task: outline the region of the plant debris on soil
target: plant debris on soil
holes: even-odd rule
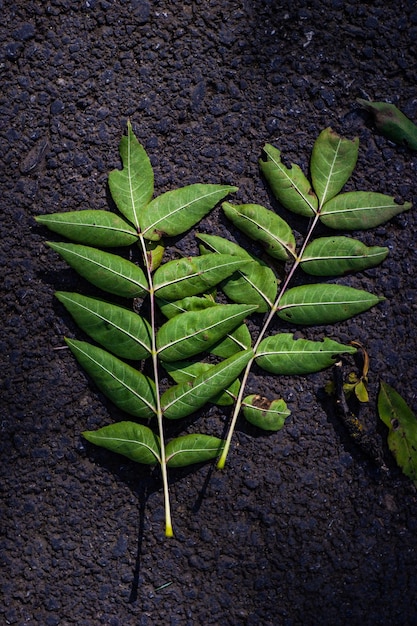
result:
[[[386,443],[387,429],[377,421],[376,399],[380,377],[397,390],[415,413],[416,409],[417,352],[416,303],[417,154],[379,135],[369,115],[355,99],[393,102],[410,120],[417,121],[417,11],[414,1],[365,3],[317,0],[308,3],[266,0],[191,2],[82,0],[4,0],[2,7],[1,46],[1,264],[2,268],[1,331],[1,623],[19,625],[206,626],[309,626],[320,625],[403,626],[417,624],[417,489],[396,465]],[[309,338],[328,335],[342,342],[359,341],[370,356],[369,401],[360,417],[378,452],[370,455],[352,437],[323,388],[332,376],[331,370],[307,377],[252,376],[250,392],[284,397],[292,413],[281,432],[265,435],[241,420],[225,470],[219,471],[209,464],[171,473],[176,538],[165,540],[159,473],[87,444],[80,433],[124,418],[93,386],[64,347],[63,336],[80,336],[72,320],[52,294],[58,289],[81,292],[86,286],[45,244],[45,229],[35,224],[34,216],[55,211],[109,208],[107,173],[120,165],[117,146],[128,118],[151,158],[158,192],[197,182],[238,185],[234,201],[275,206],[257,169],[262,147],[267,141],[280,149],[284,158],[307,171],[312,145],[319,132],[329,126],[345,137],[360,137],[359,162],[346,190],[368,189],[413,202],[414,208],[383,226],[357,235],[366,245],[387,245],[391,252],[382,266],[345,279],[352,285],[387,298],[369,312],[335,326],[309,329]],[[216,210],[198,228],[248,245]],[[213,406],[203,420],[208,433],[220,432],[227,421],[227,412]],[[175,242],[180,255],[197,250],[193,232]],[[292,225],[301,233],[306,226],[301,219]],[[343,367],[348,372],[356,368],[352,360]]]

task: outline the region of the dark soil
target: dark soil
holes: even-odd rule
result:
[[[256,390],[284,396],[293,412],[282,432],[264,436],[240,422],[227,468],[219,473],[209,465],[171,474],[175,538],[167,541],[163,535],[163,505],[159,479],[146,469],[86,444],[79,434],[122,417],[97,391],[63,347],[63,335],[78,332],[53,295],[54,289],[77,289],[79,279],[44,245],[46,230],[35,225],[33,217],[47,212],[107,207],[107,173],[120,165],[117,146],[129,117],[155,168],[157,192],[198,181],[238,184],[237,200],[272,205],[256,164],[265,141],[280,147],[288,159],[306,168],[315,137],[328,125],[346,137],[361,137],[359,164],[347,188],[379,191],[416,203],[417,156],[377,135],[367,114],[358,108],[356,97],[395,102],[411,119],[417,120],[417,11],[414,1],[365,2],[270,0],[171,2],[84,0],[1,0],[2,135],[1,258],[3,270],[1,309],[2,580],[1,623],[20,625],[197,626],[201,625],[296,626],[330,625],[399,626],[417,624],[417,501],[415,488],[396,466],[386,446],[386,432],[377,423],[375,400],[380,377],[397,388],[416,411],[416,209],[361,237],[367,243],[390,246],[390,256],[380,268],[350,278],[350,283],[386,296],[387,301],[353,320],[322,330],[340,341],[358,340],[368,349],[371,361],[369,407],[362,412],[387,471],[354,442],[321,391],[331,372],[304,378],[266,377],[253,382]],[[221,433],[226,414],[213,407],[198,428],[214,434]],[[216,210],[200,225],[202,230],[237,236]],[[194,245],[191,236],[176,244],[183,251]]]

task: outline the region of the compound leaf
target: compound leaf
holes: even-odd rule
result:
[[[150,201],[153,195],[154,185],[154,175],[151,163],[145,150],[134,135],[129,120],[127,126],[127,134],[121,138],[119,149],[124,169],[110,172],[108,180],[110,191],[113,199],[120,212],[131,222],[135,225],[138,232],[140,228],[141,215],[144,208]]]
[[[159,329],[156,338],[159,356],[162,361],[169,361],[182,360],[208,350],[223,337],[237,327],[245,317],[256,310],[257,306],[249,306],[233,304],[229,305],[219,305],[200,311],[185,312],[172,318]]]
[[[325,203],[338,194],[351,175],[355,167],[358,157],[359,139],[349,140],[341,137],[334,132],[330,127],[321,132],[314,144],[310,166],[313,188],[319,199],[321,208]]]
[[[408,210],[413,206],[409,201],[401,205],[396,203],[394,198],[380,193],[361,191],[355,191],[340,194],[325,204],[319,219],[328,227],[336,229],[355,230],[362,230],[372,228],[384,223],[396,215]]]
[[[119,256],[90,247],[77,244],[48,242],[49,247],[61,255],[64,260],[84,278],[101,289],[110,293],[127,298],[141,297],[147,292],[148,287],[144,272],[135,264]]]
[[[260,159],[259,164],[261,170],[269,184],[274,195],[279,202],[286,208],[292,212],[298,214],[308,217],[312,217],[317,211],[318,207],[318,199],[311,186],[311,184],[298,165],[292,164],[289,169],[281,162],[281,151],[269,144],[265,144],[264,149],[265,159]]]
[[[151,328],[146,319],[127,309],[107,302],[75,293],[65,292],[56,292],[55,295],[70,313],[80,328],[96,341],[119,357],[134,360],[142,360],[149,356],[151,349]]]
[[[94,444],[122,455],[136,462],[149,465],[154,465],[161,463],[159,438],[148,427],[134,422],[126,421],[116,423],[106,426],[94,431],[84,431],[82,434],[86,440]]]
[[[167,467],[183,467],[198,463],[204,462],[216,458],[221,453],[224,444],[223,440],[212,436],[201,434],[192,434],[182,436],[170,441],[166,447]]]
[[[103,349],[92,345],[86,342],[70,339],[65,339],[67,344],[77,360],[90,376],[101,391],[108,398],[119,408],[129,414],[141,418],[150,418],[156,414],[155,383],[140,372]]]
[[[200,221],[210,210],[228,194],[237,191],[237,187],[209,184],[194,184],[164,193],[150,202],[141,216],[141,226],[143,237],[157,242],[163,235],[175,236],[183,233]]]
[[[279,216],[272,211],[260,205],[252,204],[235,206],[227,202],[223,202],[222,207],[226,215],[232,222],[237,227],[249,237],[261,243],[269,255],[279,260],[288,260],[290,253],[293,257],[295,253],[295,241],[293,233],[289,225]]]
[[[271,431],[279,431],[284,425],[286,419],[291,413],[283,399],[277,399],[272,401],[259,395],[254,394],[248,396],[244,399],[242,404],[244,416],[248,422],[264,430]]]
[[[319,371],[334,364],[334,360],[342,353],[356,353],[356,347],[341,344],[328,338],[321,341],[313,341],[302,339],[295,339],[291,333],[281,333],[266,338],[261,341],[256,354],[256,363],[265,370],[274,374],[289,375],[304,375]]]
[[[63,213],[54,213],[35,217],[37,222],[45,226],[50,230],[66,237],[72,240],[85,245],[94,245],[100,247],[111,247],[128,246],[138,240],[138,235],[133,227],[119,216],[109,211],[101,210],[83,210]]]
[[[387,257],[389,250],[385,247],[368,247],[358,240],[341,236],[339,237],[322,237],[315,240],[309,244],[306,248],[301,261],[301,267],[307,274],[319,276],[337,276],[342,275],[348,272],[359,271],[374,267],[381,263]]]
[[[161,403],[164,416],[169,419],[176,419],[184,417],[203,407],[208,401],[228,387],[231,383],[235,381],[245,366],[253,356],[253,350],[247,350],[236,354],[196,376],[195,378],[181,383],[169,389],[162,394]]]
[[[311,325],[332,323],[348,319],[353,316],[367,310],[384,299],[365,291],[346,286],[334,284],[313,284],[291,288],[281,298],[278,313],[279,317],[295,324],[304,324]]]
[[[388,445],[398,464],[406,475],[417,485],[417,418],[400,394],[386,383],[381,381],[380,390],[378,396],[378,409],[379,417],[389,429],[388,440]]]
[[[175,301],[182,298],[199,294],[207,291],[242,267],[249,265],[252,261],[244,261],[240,258],[227,254],[215,254],[196,257],[187,257],[165,263],[154,274],[154,287],[157,297]]]

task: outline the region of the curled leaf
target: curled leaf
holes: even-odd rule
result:
[[[84,278],[104,291],[123,297],[130,298],[141,297],[147,292],[148,286],[143,270],[133,263],[119,256],[90,247],[77,244],[48,242],[49,247],[55,251],[74,269]]]
[[[222,439],[202,434],[192,434],[182,436],[170,441],[166,447],[167,467],[183,467],[198,463],[204,462],[216,458],[221,453],[224,443]]]
[[[45,226],[50,230],[66,237],[72,240],[85,245],[93,245],[99,247],[111,247],[128,246],[138,240],[138,235],[133,227],[119,216],[109,211],[99,210],[84,210],[78,211],[59,213],[54,213],[35,217],[37,222]]]
[[[155,416],[156,410],[155,383],[137,370],[101,348],[94,346],[86,342],[66,338],[66,343],[77,360],[90,376],[101,391],[108,398],[119,408],[129,414],[141,418],[149,418]]]
[[[365,291],[342,285],[334,284],[313,284],[291,288],[281,298],[278,313],[279,317],[295,324],[325,324],[345,320],[367,310],[384,299]]]
[[[149,465],[154,465],[161,462],[160,455],[160,445],[159,438],[147,427],[143,425],[128,421],[122,421],[101,428],[95,431],[85,431],[82,433],[85,439],[94,444],[122,455],[136,462]]]
[[[400,394],[385,382],[381,382],[380,389],[378,396],[378,412],[380,418],[389,429],[388,440],[388,445],[402,471],[417,485],[417,418]]]
[[[358,240],[341,236],[339,237],[322,237],[315,240],[307,246],[301,260],[301,267],[307,274],[319,276],[338,276],[353,271],[359,271],[374,267],[381,263],[387,257],[389,250],[385,247],[368,247]]]
[[[279,431],[284,425],[286,419],[291,413],[283,399],[278,399],[271,401],[264,397],[255,394],[247,396],[242,403],[244,417],[252,424],[264,430],[271,431]]]
[[[417,125],[415,124],[393,104],[384,102],[373,102],[358,98],[357,101],[360,104],[373,115],[374,122],[376,127],[379,132],[390,140],[400,145],[404,145],[413,150],[417,150]]]
[[[319,371],[334,364],[335,359],[342,353],[356,353],[356,348],[350,345],[344,345],[325,337],[324,341],[313,341],[302,339],[295,339],[291,333],[280,333],[266,338],[261,341],[256,354],[256,363],[268,372],[284,375],[303,375]]]
[[[312,217],[317,211],[318,207],[318,200],[316,195],[311,186],[311,184],[298,165],[292,164],[289,169],[281,162],[281,151],[269,144],[264,145],[264,158],[259,161],[260,168],[271,188],[274,195],[283,206],[292,212],[298,214],[308,217]]]

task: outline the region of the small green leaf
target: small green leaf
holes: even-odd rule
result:
[[[220,305],[196,312],[186,312],[176,316],[164,324],[159,330],[156,337],[159,356],[162,361],[169,361],[182,360],[208,350],[224,336],[235,329],[243,320],[247,316],[258,308],[256,306],[234,305]]]
[[[360,191],[355,191],[338,195],[324,205],[320,218],[323,224],[330,228],[350,230],[363,230],[375,227],[386,222],[394,216],[410,209],[412,205],[409,201],[401,205],[396,203],[394,198],[380,193]]]
[[[308,217],[312,217],[317,211],[318,207],[318,200],[312,188],[310,183],[299,166],[292,164],[289,169],[281,162],[281,152],[270,144],[266,144],[264,148],[264,153],[266,160],[262,158],[259,162],[261,170],[269,184],[276,199],[286,208],[292,212],[298,214]]]
[[[293,233],[289,225],[279,216],[272,211],[260,205],[252,204],[235,206],[227,202],[223,202],[222,207],[226,215],[232,222],[237,227],[249,237],[262,244],[269,255],[279,260],[287,260],[290,255],[295,256],[295,241]]]
[[[334,132],[330,127],[321,132],[314,145],[312,155],[310,167],[314,191],[318,196],[321,207],[332,198],[337,195],[350,177],[355,167],[358,157],[359,139],[356,138],[352,141],[341,137]]]
[[[127,122],[127,135],[121,138],[119,149],[124,169],[110,172],[108,180],[110,191],[113,199],[120,212],[140,230],[141,215],[144,208],[150,201],[153,195],[154,183],[154,176],[152,166],[145,150],[134,135],[130,121]]]
[[[163,257],[165,251],[165,247],[162,241],[155,242],[147,240],[145,242],[147,261],[148,266],[150,271],[153,272],[161,265]]]
[[[203,372],[191,380],[186,381],[170,388],[162,394],[161,401],[164,416],[169,419],[178,419],[189,415],[204,406],[209,400],[223,391],[233,382],[235,381],[245,366],[253,356],[253,350],[247,350],[236,354],[222,362]]]
[[[359,271],[374,267],[381,263],[387,257],[389,250],[385,247],[368,247],[358,240],[341,236],[339,237],[326,237],[318,238],[307,246],[301,260],[301,267],[307,274],[319,276],[337,276],[342,275],[348,272]]]
[[[166,447],[167,467],[183,467],[198,463],[204,462],[216,458],[220,454],[224,444],[223,440],[211,436],[200,434],[191,434],[182,436],[170,441]]]
[[[106,426],[94,431],[85,431],[82,433],[85,439],[94,444],[122,455],[136,462],[149,465],[155,465],[161,462],[160,455],[160,444],[159,439],[148,427],[129,421],[124,421]]]
[[[200,245],[200,253],[205,254],[216,252],[225,254],[227,253],[239,257],[243,260],[253,261],[253,262],[241,267],[238,272],[223,281],[221,285],[221,289],[229,299],[236,303],[256,304],[260,313],[268,311],[272,306],[276,298],[277,292],[277,279],[272,269],[263,261],[259,259],[254,255],[250,254],[240,246],[221,237],[206,235],[197,235],[202,242]]]
[[[149,356],[151,349],[151,327],[146,320],[132,311],[116,305],[75,293],[65,292],[56,292],[55,295],[70,313],[80,328],[96,341],[119,357],[131,360],[142,360]]]
[[[129,298],[142,297],[147,291],[147,283],[144,273],[141,268],[119,256],[90,247],[76,244],[48,242],[49,247],[61,255],[64,260],[84,278],[104,291],[123,297]]]
[[[346,286],[334,284],[313,284],[291,288],[281,297],[278,313],[279,317],[295,324],[326,324],[344,320],[367,310],[384,299],[365,291]]]
[[[158,241],[163,235],[175,236],[185,232],[197,223],[219,202],[228,194],[237,191],[236,187],[208,184],[194,184],[163,193],[148,204],[141,217],[142,234],[147,239]]]
[[[378,407],[379,417],[389,429],[388,440],[388,445],[402,471],[417,485],[417,418],[400,394],[387,384],[385,382],[381,382],[378,398]]]
[[[252,261],[244,261],[240,258],[227,254],[220,254],[216,253],[199,257],[187,257],[165,263],[154,274],[154,287],[157,297],[174,301],[181,298],[195,295],[206,292],[242,267],[249,265]]]
[[[243,401],[243,414],[247,421],[256,426],[264,430],[271,431],[279,431],[284,425],[286,419],[291,413],[283,399],[278,399],[271,401],[266,398],[259,395],[248,395]]]
[[[77,360],[90,376],[101,391],[107,397],[119,408],[129,414],[141,418],[149,418],[154,416],[156,412],[155,384],[152,380],[108,352],[86,342],[70,339],[65,339],[67,344]]]
[[[265,370],[274,374],[289,375],[304,375],[319,371],[334,364],[335,359],[342,353],[355,353],[357,349],[352,346],[344,345],[327,338],[322,341],[313,341],[302,339],[295,339],[291,333],[281,333],[266,338],[261,341],[256,354],[256,363]]]
[[[45,226],[50,230],[66,237],[81,244],[98,246],[99,247],[111,247],[128,246],[138,240],[138,235],[133,227],[119,216],[109,211],[99,210],[83,210],[78,211],[59,213],[54,213],[35,217],[37,222]]]

